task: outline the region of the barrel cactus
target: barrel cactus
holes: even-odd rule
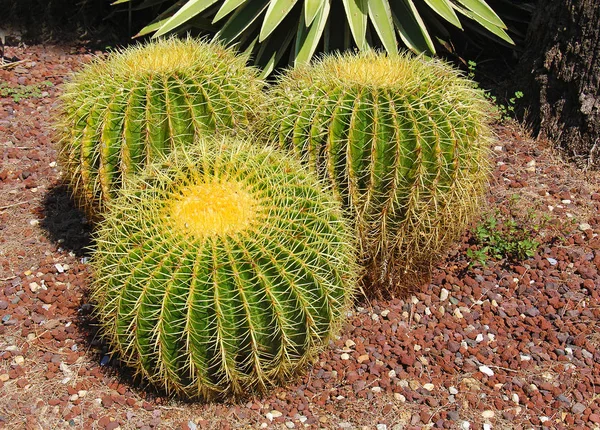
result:
[[[490,106],[480,91],[457,71],[439,60],[403,55],[388,57],[383,54],[368,52],[357,55],[350,54],[326,57],[311,65],[298,67],[284,74],[268,96],[264,128],[269,137],[296,154],[331,184],[355,220],[367,274],[368,292],[383,295],[406,292],[427,277],[431,264],[451,242],[457,238],[478,208],[487,180],[488,166],[487,157],[491,136],[489,124]]]
[[[261,391],[298,373],[339,328],[350,303],[356,278],[355,246],[351,227],[345,220],[338,201],[312,173],[308,172],[296,161],[273,149],[260,148],[227,136],[218,141],[173,151],[164,162],[151,166],[119,191],[119,196],[108,203],[106,215],[97,232],[97,248],[92,260],[96,275],[92,288],[92,298],[97,304],[97,314],[108,343],[124,363],[133,368],[153,385],[188,398],[210,399]]]
[[[171,38],[128,48],[97,59],[74,76],[64,89],[61,119],[59,125],[60,153],[66,180],[72,186],[74,197],[92,218],[103,212],[104,203],[112,198],[125,179],[132,176],[159,155],[167,153],[176,147],[190,144],[197,135],[236,130],[246,127],[253,117],[255,108],[261,99],[263,85],[256,70],[246,66],[247,59],[216,43],[208,43],[190,38],[183,40]]]

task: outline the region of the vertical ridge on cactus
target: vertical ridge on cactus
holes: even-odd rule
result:
[[[124,180],[133,175],[154,159],[178,147],[191,144],[198,135],[229,132],[247,128],[262,98],[262,82],[258,77],[258,71],[246,66],[246,58],[216,43],[208,43],[192,39],[179,40],[172,38],[132,47],[109,54],[106,58],[97,59],[73,77],[72,81],[65,86],[59,130],[60,134],[60,158],[65,170],[65,177],[72,186],[75,198],[92,218],[101,214],[105,202],[111,199]]]
[[[373,284],[370,293],[377,295],[398,292],[427,275],[431,264],[462,232],[481,202],[489,170],[487,156],[492,135],[489,125],[490,106],[480,91],[457,71],[438,60],[402,55],[391,57],[373,52],[325,57],[312,65],[300,66],[284,74],[268,94],[264,124],[259,126],[269,138],[297,155],[331,185],[355,220],[365,265],[369,267],[367,283]]]
[[[185,397],[206,399],[263,390],[271,385],[284,382],[303,368],[338,330],[351,301],[356,275],[354,239],[337,200],[314,175],[304,169],[300,163],[273,149],[263,148],[232,138],[222,138],[215,142],[202,141],[192,147],[178,149],[162,162],[152,165],[118,192],[118,196],[107,204],[108,211],[97,233],[97,250],[92,261],[97,276],[92,286],[92,298],[97,304],[97,314],[109,345],[125,364],[135,369],[145,380],[158,387]]]

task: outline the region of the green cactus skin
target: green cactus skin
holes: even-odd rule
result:
[[[92,285],[92,298],[97,304],[97,314],[109,345],[125,364],[137,370],[148,383],[186,398],[207,400],[264,391],[268,387],[285,381],[302,370],[337,331],[350,306],[357,277],[356,250],[351,227],[345,218],[337,199],[323,188],[323,184],[297,161],[273,149],[261,148],[224,136],[219,142],[175,150],[162,164],[151,166],[119,191],[119,196],[108,203],[106,215],[96,235],[97,249],[92,259],[96,277]]]
[[[489,126],[490,106],[480,91],[457,71],[440,61],[407,55],[391,57],[372,52],[326,57],[312,65],[298,67],[283,75],[267,96],[266,121],[260,127],[281,147],[291,150],[330,184],[356,221],[369,286],[366,292],[378,296],[408,292],[427,277],[432,263],[462,232],[474,213],[478,210],[488,177],[488,153],[492,134]]]
[[[133,175],[158,156],[170,152],[173,148],[192,143],[197,135],[245,129],[254,116],[256,107],[262,99],[263,82],[259,79],[257,70],[246,66],[247,59],[216,43],[207,43],[189,38],[184,40],[171,38],[129,48],[109,54],[106,58],[99,58],[74,76],[64,89],[61,119],[58,125],[60,159],[76,200],[93,219],[102,213],[104,203],[112,198],[125,179]]]

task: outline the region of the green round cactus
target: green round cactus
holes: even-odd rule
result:
[[[292,376],[313,359],[318,351],[338,329],[351,301],[356,275],[355,249],[352,232],[335,197],[323,189],[323,184],[296,161],[273,149],[259,148],[227,137],[217,142],[176,150],[161,164],[152,166],[120,190],[118,197],[109,202],[105,218],[97,233],[97,249],[92,260],[96,275],[92,288],[92,298],[97,304],[97,314],[109,344],[125,364],[134,368],[151,384],[184,397],[208,399],[263,390]]]
[[[373,287],[367,290],[376,295],[405,291],[428,275],[431,262],[459,235],[478,208],[487,181],[489,148],[491,136],[489,124],[490,108],[481,91],[454,69],[438,60],[402,55],[391,57],[372,52],[355,55],[329,56],[312,65],[301,66],[286,73],[268,95],[265,126],[269,138],[295,153],[331,184],[356,221],[368,282]]]
[[[174,148],[192,143],[197,135],[230,131],[246,127],[262,97],[263,84],[257,70],[246,66],[246,58],[216,43],[208,43],[189,38],[184,40],[171,38],[128,48],[98,59],[76,74],[64,90],[61,119],[58,127],[60,132],[60,158],[64,167],[66,180],[71,184],[75,198],[92,218],[102,213],[104,203],[111,198],[126,178],[140,170],[158,155],[166,154]]]

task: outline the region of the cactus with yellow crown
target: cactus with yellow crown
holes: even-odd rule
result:
[[[348,54],[326,57],[315,63],[289,70],[268,94],[264,128],[270,138],[299,157],[331,185],[355,220],[369,283],[373,287],[367,291],[375,295],[405,291],[427,275],[431,264],[463,231],[473,214],[478,211],[488,174],[488,152],[492,134],[489,127],[490,107],[479,88],[442,61],[409,55],[388,56],[379,53],[367,52],[356,55]]]
[[[262,99],[262,84],[257,70],[246,66],[247,58],[219,44],[203,42],[189,38],[182,40],[171,38],[132,47],[109,54],[106,58],[99,58],[75,75],[66,86],[62,99],[62,114],[58,126],[60,137],[60,159],[65,171],[65,178],[72,188],[74,196],[90,217],[95,218],[102,213],[105,202],[111,199],[126,180],[155,159],[178,147],[191,144],[197,136],[227,132],[246,128],[255,114],[255,109]]]
[[[103,331],[113,352],[151,384],[184,397],[206,399],[249,394],[286,381],[303,369],[338,330],[350,304],[356,276],[355,251],[351,228],[344,219],[340,205],[332,194],[323,190],[323,184],[295,160],[273,149],[261,148],[228,137],[214,142],[201,142],[198,146],[174,151],[164,162],[154,165],[134,179],[108,205],[108,211],[96,235],[97,249],[92,261],[97,276],[91,290]]]

